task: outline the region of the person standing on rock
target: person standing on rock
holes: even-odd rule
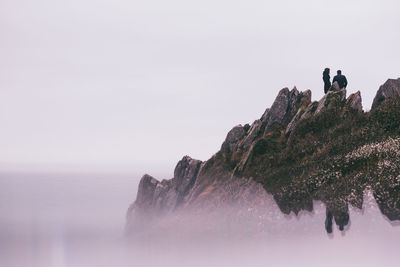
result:
[[[346,88],[348,83],[346,77],[343,75],[342,74],[341,70],[339,70],[338,69],[337,74],[334,78],[332,82],[332,83],[337,82],[339,86],[340,90],[344,89]]]
[[[329,68],[325,68],[325,70],[323,72],[324,89],[324,92],[326,95],[329,90],[331,86],[330,77],[329,72],[330,74],[330,70]]]

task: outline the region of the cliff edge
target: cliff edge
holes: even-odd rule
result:
[[[379,88],[370,111],[363,112],[360,91],[346,97],[346,90],[335,90],[335,86],[319,101],[311,102],[311,91],[299,92],[296,87],[291,90],[287,88],[280,90],[272,106],[265,111],[261,118],[250,124],[234,126],[228,133],[219,151],[208,160],[204,162],[185,156],[177,165],[172,179],[159,181],[148,175],[144,175],[141,179],[136,200],[129,208],[127,215],[127,232],[132,233],[138,227],[145,227],[167,214],[177,214],[184,210],[212,212],[220,208],[241,207],[247,211],[255,211],[268,204],[268,195],[272,195],[280,210],[285,214],[297,214],[302,210],[313,211],[313,200],[321,200],[326,205],[326,216],[325,227],[328,233],[332,232],[333,220],[341,230],[350,223],[348,204],[361,209],[363,202],[363,191],[368,188],[372,191],[382,213],[390,220],[400,220],[400,79],[390,79]]]

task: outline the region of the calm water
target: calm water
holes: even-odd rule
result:
[[[341,266],[398,266],[398,248],[400,244],[400,228],[388,222],[379,212],[374,201],[370,198],[363,212],[351,210],[351,228],[343,234],[336,230],[333,236],[328,236],[324,230],[323,223],[325,214],[323,204],[317,203],[313,214],[305,213],[299,218],[288,216],[282,216],[273,203],[270,205],[273,210],[270,230],[273,234],[256,240],[247,232],[234,239],[203,235],[201,239],[195,239],[190,234],[191,230],[202,233],[201,224],[186,228],[187,234],[182,234],[182,226],[177,226],[177,232],[181,238],[177,239],[170,233],[164,236],[162,232],[157,234],[157,238],[134,242],[126,240],[123,234],[127,207],[135,199],[139,176],[132,174],[128,175],[114,174],[31,174],[1,173],[0,178],[0,266],[13,267],[38,266],[42,267],[81,266],[175,266]],[[234,231],[241,231],[239,227]]]

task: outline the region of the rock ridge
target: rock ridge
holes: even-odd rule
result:
[[[271,107],[266,109],[261,118],[249,124],[235,126],[228,133],[219,151],[208,160],[203,162],[185,155],[177,164],[172,179],[159,181],[147,174],[143,176],[140,182],[136,201],[129,208],[127,218],[127,228],[132,229],[146,218],[146,222],[165,214],[187,209],[202,210],[210,210],[239,203],[250,206],[255,203],[262,203],[266,192],[272,194],[280,210],[285,214],[293,213],[297,214],[302,210],[312,211],[314,200],[321,200],[326,206],[326,218],[325,227],[328,233],[332,232],[332,220],[342,231],[350,222],[348,205],[361,208],[363,200],[363,193],[366,188],[372,188],[374,195],[383,214],[391,220],[400,220],[400,164],[397,160],[400,149],[396,140],[400,135],[400,111],[400,79],[390,79],[379,88],[370,112],[363,112],[360,90],[346,98],[346,90],[339,90],[333,85],[330,91],[319,101],[311,101],[311,90],[299,92],[295,86],[292,90],[285,88],[280,90]],[[387,147],[387,143],[393,143],[394,150],[374,150],[365,157],[361,157],[356,153],[377,147]]]

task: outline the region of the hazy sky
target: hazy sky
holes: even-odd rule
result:
[[[328,1],[314,0],[292,1],[227,1],[205,0],[201,1],[173,0],[166,1],[78,0],[61,1],[53,0],[0,0],[0,170],[37,168],[66,169],[131,170],[153,174],[166,173],[171,176],[176,162],[186,154],[204,161],[218,151],[227,133],[234,125],[254,122],[269,107],[280,89],[296,85],[299,90],[312,89],[313,100],[321,99],[323,93],[322,72],[326,66],[335,71],[340,67],[349,80],[348,93],[361,90],[364,108],[368,109],[379,86],[389,78],[400,78],[400,2],[396,0],[348,0]]]

